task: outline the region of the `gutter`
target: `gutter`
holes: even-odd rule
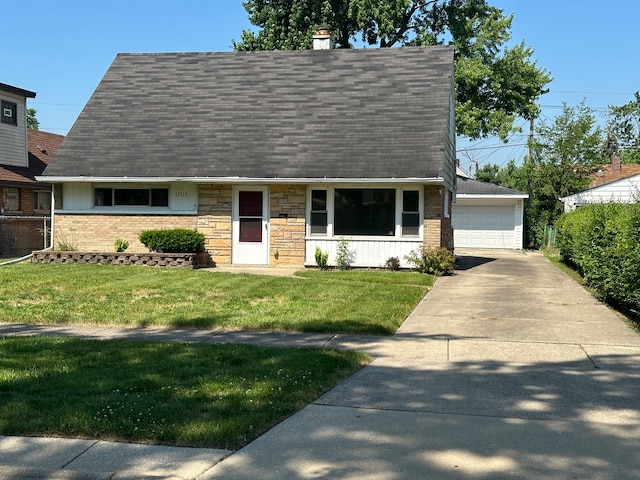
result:
[[[400,182],[412,184],[429,184],[442,185],[444,181],[443,177],[420,178],[416,177],[404,178],[326,178],[283,178],[279,177],[267,178],[232,177],[96,177],[74,176],[36,176],[37,181],[54,184],[59,183],[205,183],[228,184],[326,184],[335,183],[368,184],[396,184]]]

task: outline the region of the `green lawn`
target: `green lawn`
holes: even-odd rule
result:
[[[348,332],[366,334],[392,334],[421,299],[435,279],[431,276],[407,272],[364,271],[324,272],[315,270],[301,271],[298,277],[276,277],[215,272],[200,270],[122,266],[23,264],[0,267],[0,321],[8,322],[50,324],[105,324],[119,326],[147,326],[254,329],[280,331],[327,332]]]
[[[244,345],[188,345],[168,343],[125,341],[94,341],[40,337],[30,338],[0,338],[0,434],[10,435],[57,436],[200,447],[238,449],[287,416],[303,407],[365,364],[368,360],[363,354],[330,350],[262,348]]]

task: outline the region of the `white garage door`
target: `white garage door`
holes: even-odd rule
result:
[[[516,220],[515,209],[514,205],[495,206],[454,205],[452,219],[454,233],[454,244],[456,248],[490,248],[513,249],[515,244],[515,234]]]

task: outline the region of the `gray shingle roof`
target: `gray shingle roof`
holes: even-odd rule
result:
[[[451,121],[453,74],[453,49],[446,47],[416,47],[397,49],[141,54],[118,54],[44,174],[48,176],[130,177],[379,178],[442,177],[447,146],[451,149]]]
[[[496,185],[492,183],[479,181],[474,179],[458,176],[457,179],[457,195],[489,195],[496,196],[494,195],[511,196],[515,195],[518,196],[526,196],[526,194],[517,190],[501,186]]]

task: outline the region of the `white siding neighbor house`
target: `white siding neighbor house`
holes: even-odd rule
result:
[[[593,187],[575,194],[560,198],[564,205],[565,212],[573,211],[578,207],[592,203],[604,203],[608,202],[631,203],[640,201],[640,174],[617,180]]]

